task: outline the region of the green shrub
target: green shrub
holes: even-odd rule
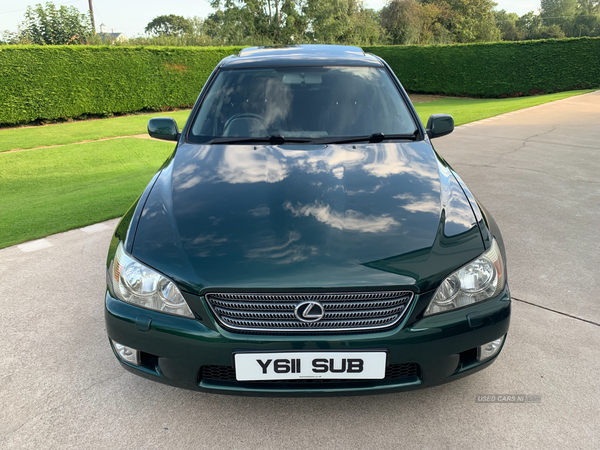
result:
[[[189,47],[1,46],[0,51],[0,124],[15,124],[88,115],[99,115],[192,106],[213,68],[224,57],[238,52],[242,47]],[[579,88],[600,87],[600,37],[575,39],[434,46],[390,46],[364,47],[364,50],[380,56],[388,62],[406,88],[412,92],[491,97],[527,95],[544,92],[548,93]]]
[[[241,47],[204,48],[128,47],[57,46],[0,46],[0,124],[18,124],[42,119],[56,119],[64,117],[77,117],[90,114],[96,115],[189,106],[193,105],[203,85],[218,62],[228,55],[239,52]]]
[[[600,87],[600,38],[578,38],[571,39],[428,46],[390,46],[362,47],[365,51],[373,53],[383,58],[391,67],[407,90],[417,93],[429,93],[489,97],[505,97],[555,92],[576,89]]]

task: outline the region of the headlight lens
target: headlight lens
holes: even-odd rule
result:
[[[174,283],[150,268],[135,260],[126,253],[121,242],[117,248],[111,272],[112,282],[114,293],[120,300],[150,309],[177,315],[194,318],[193,314],[179,290]]]
[[[488,299],[500,293],[504,287],[505,281],[505,274],[503,260],[495,238],[490,248],[478,258],[453,273],[445,279],[439,287],[424,314],[426,316],[455,309]]]

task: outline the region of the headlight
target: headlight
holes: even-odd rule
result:
[[[135,260],[124,251],[123,244],[119,243],[112,266],[111,275],[114,293],[120,300],[146,308],[177,315],[194,318],[194,316],[181,293],[174,283],[150,268]]]
[[[454,272],[445,279],[439,287],[424,314],[426,316],[455,309],[488,299],[500,293],[505,286],[505,274],[503,260],[495,238],[491,247],[478,258]]]

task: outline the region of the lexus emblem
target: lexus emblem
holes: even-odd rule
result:
[[[305,301],[297,305],[294,312],[296,317],[303,322],[316,322],[320,320],[324,317],[325,313],[324,307],[318,302],[314,301]]]

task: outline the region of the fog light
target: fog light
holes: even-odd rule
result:
[[[112,340],[111,341],[119,358],[123,361],[136,366],[139,366],[140,362],[140,352],[137,350],[118,343]]]
[[[486,360],[496,355],[499,351],[505,338],[505,335],[500,338],[478,347],[478,354],[477,359],[481,362]]]

